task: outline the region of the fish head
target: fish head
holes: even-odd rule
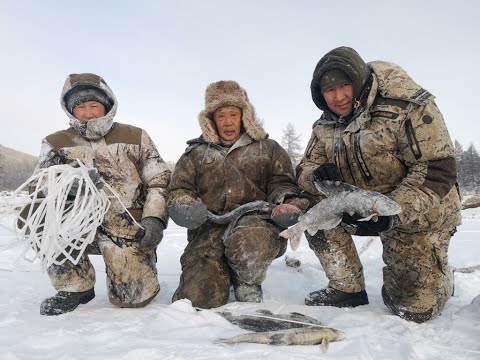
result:
[[[380,193],[371,191],[364,191],[365,196],[362,196],[361,200],[361,204],[357,204],[354,212],[349,214],[359,221],[368,221],[375,217],[382,216],[389,216],[399,214],[401,211],[401,206],[393,200],[386,196]]]
[[[389,216],[399,214],[401,211],[401,207],[398,203],[386,196],[379,193],[374,195],[374,203],[372,207],[372,211],[378,216]]]

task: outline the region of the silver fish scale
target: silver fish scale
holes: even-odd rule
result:
[[[331,229],[337,226],[341,221],[344,213],[355,214],[364,220],[368,220],[374,216],[388,216],[398,214],[401,210],[401,206],[391,199],[381,193],[356,187],[342,182],[324,181],[316,181],[315,185],[318,190],[328,197],[314,206],[298,219],[298,223],[292,227],[283,231],[280,235],[290,240],[291,247],[294,251],[298,247],[302,233],[307,230],[312,236],[319,230]]]

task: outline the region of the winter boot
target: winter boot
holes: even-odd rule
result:
[[[355,307],[361,305],[365,305],[369,303],[367,294],[365,290],[359,292],[353,293],[348,293],[329,287],[324,289],[323,289],[309,293],[305,299],[305,304],[312,306],[324,306],[347,307]]]
[[[234,285],[234,291],[237,301],[242,302],[258,302],[256,303],[262,302],[262,298],[263,294],[262,290],[261,285],[250,284],[242,283]]]
[[[92,300],[95,296],[94,289],[92,289],[82,292],[71,292],[59,291],[55,296],[47,298],[41,303],[40,310],[40,315],[58,315],[63,314],[67,312],[73,311],[80,304],[85,304]]]

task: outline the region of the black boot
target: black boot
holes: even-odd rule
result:
[[[261,285],[249,284],[244,283],[234,284],[234,291],[237,301],[242,302],[262,302],[263,293],[262,290]]]
[[[71,292],[59,291],[55,296],[47,298],[41,303],[40,310],[40,315],[58,315],[63,314],[67,312],[73,311],[80,304],[85,304],[92,300],[95,296],[94,289],[92,289],[82,292]]]
[[[361,305],[365,305],[369,303],[367,294],[365,290],[360,291],[355,293],[348,293],[329,287],[327,288],[316,291],[309,293],[305,299],[305,304],[312,306],[324,306],[347,307],[355,307]]]

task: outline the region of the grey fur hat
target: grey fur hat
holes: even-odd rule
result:
[[[219,143],[220,141],[213,119],[213,113],[218,109],[225,106],[234,106],[240,108],[242,112],[242,123],[246,133],[251,136],[254,140],[260,140],[267,136],[261,124],[256,120],[254,107],[250,102],[246,92],[236,81],[228,80],[222,80],[208,85],[205,94],[205,109],[199,115],[199,121],[202,131],[203,136],[207,142]]]
[[[90,101],[96,101],[104,105],[107,114],[113,106],[113,102],[107,95],[104,91],[96,87],[82,85],[78,85],[69,91],[64,97],[67,110],[71,113],[73,113],[73,109],[77,106],[83,103]]]

